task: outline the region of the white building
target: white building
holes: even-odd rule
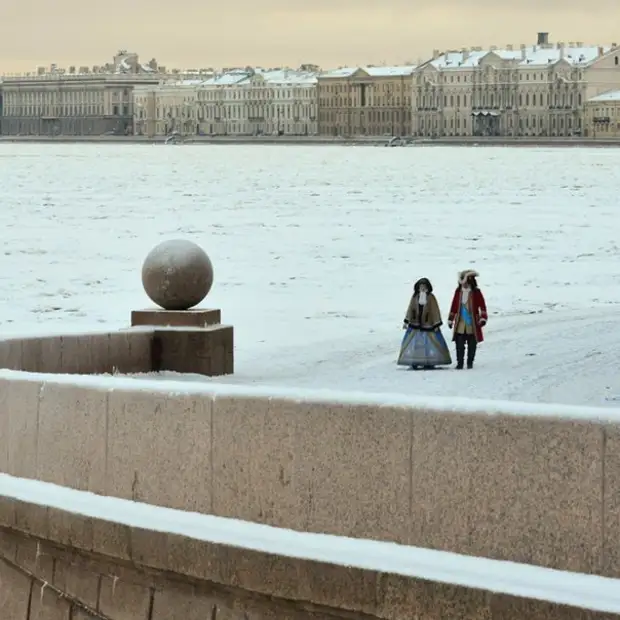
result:
[[[547,33],[539,33],[536,45],[487,49],[477,48],[451,51],[443,54],[436,51],[432,59],[420,66],[414,75],[412,98],[412,129],[415,136],[568,136],[583,133],[584,104],[592,96],[620,86],[619,50],[615,44],[609,46],[585,45],[580,42],[550,44]]]
[[[316,74],[308,71],[295,71],[287,69],[267,70],[247,68],[231,71],[206,81],[198,88],[198,116],[202,133],[206,134],[229,135],[311,135],[317,132]]]

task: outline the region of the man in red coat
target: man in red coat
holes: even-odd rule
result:
[[[448,318],[448,325],[453,331],[453,340],[456,344],[457,364],[456,369],[464,369],[465,349],[467,345],[467,369],[473,368],[477,345],[484,340],[483,333],[483,328],[486,324],[488,318],[486,304],[484,297],[478,286],[476,277],[480,276],[475,270],[465,270],[459,273],[459,284],[454,294]]]

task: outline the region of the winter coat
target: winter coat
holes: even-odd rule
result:
[[[407,326],[425,331],[432,331],[439,328],[442,324],[442,320],[438,303],[433,293],[427,293],[427,300],[424,306],[419,305],[419,294],[414,292],[409,304],[404,321]]]
[[[488,319],[486,304],[483,294],[479,288],[474,288],[470,293],[467,304],[474,323],[474,334],[478,343],[483,342],[484,338],[483,332],[483,328],[486,324]],[[457,330],[461,313],[461,307],[462,289],[458,285],[453,296],[448,319],[449,323],[453,323],[453,340],[456,339]]]

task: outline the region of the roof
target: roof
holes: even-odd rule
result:
[[[412,76],[416,69],[415,65],[389,66],[381,66],[367,65],[358,67],[344,67],[337,69],[324,72],[320,74],[321,79],[339,79],[351,77],[358,71],[362,71],[372,77],[401,77]]]
[[[588,102],[620,102],[620,90],[616,90],[614,91],[610,91],[596,96],[589,99]]]
[[[234,71],[225,73],[221,75],[202,82],[202,85],[206,87],[219,86],[247,86],[251,84],[253,76],[258,76],[268,84],[273,84],[297,86],[312,85],[316,84],[317,79],[317,75],[312,72],[299,71],[290,69],[275,69],[271,70],[259,69],[254,70]]]
[[[581,46],[577,47],[565,46],[563,48],[538,46],[534,45],[520,49],[495,49],[468,51],[451,51],[441,55],[437,58],[430,61],[429,64],[440,70],[470,68],[477,67],[482,59],[491,53],[507,61],[512,61],[515,65],[523,67],[540,67],[549,66],[558,62],[563,59],[570,64],[577,66],[587,65],[599,58],[601,51],[604,55],[612,49],[608,46]]]

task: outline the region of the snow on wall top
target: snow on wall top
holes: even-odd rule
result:
[[[620,101],[620,90],[615,90],[598,95],[589,99],[588,102],[616,102]]]
[[[137,380],[129,377],[80,375],[54,375],[39,373],[31,373],[2,369],[0,373],[0,380],[39,382],[50,384],[72,385],[108,391],[145,391],[167,395],[182,394],[209,397],[213,399],[230,397],[237,398],[261,398],[283,400],[300,403],[341,404],[383,407],[397,407],[410,408],[438,414],[453,413],[487,415],[529,416],[551,419],[567,419],[620,424],[620,408],[569,406],[565,405],[448,397],[415,396],[400,394],[359,392],[322,389],[301,389],[263,386],[237,385],[212,382],[196,382],[149,380]]]
[[[524,564],[480,558],[380,541],[294,531],[260,524],[160,507],[71,489],[48,483],[0,474],[0,495],[17,500],[50,507],[84,516],[148,530],[175,534],[203,541],[277,555],[399,575],[567,605],[610,613],[620,612],[620,580],[593,575],[566,572]]]
[[[490,54],[494,54],[503,60],[512,61],[518,66],[525,67],[541,67],[553,65],[563,59],[570,64],[577,66],[583,66],[589,64],[599,58],[600,54],[606,54],[611,50],[611,46],[591,46],[569,47],[543,47],[534,45],[523,49],[511,50],[502,49],[469,51],[451,51],[441,55],[437,58],[430,61],[431,65],[440,70],[473,68],[479,66],[482,59]]]

